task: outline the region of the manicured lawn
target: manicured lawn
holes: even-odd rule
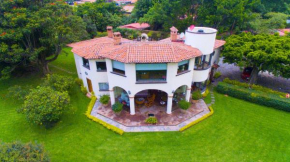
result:
[[[16,109],[22,104],[5,96],[8,87],[16,84],[23,85],[31,85],[36,86],[41,82],[39,74],[36,76],[30,75],[24,78],[12,78],[8,81],[4,81],[0,82],[0,139],[5,142],[19,140],[24,142],[33,141],[37,141],[44,144],[53,161],[142,161],[290,161],[290,113],[285,112],[253,104],[240,100],[222,95],[215,92],[216,103],[213,107],[215,111],[213,116],[183,132],[145,133],[126,133],[121,136],[87,119],[84,114],[86,110],[89,100],[82,94],[77,86],[75,86],[71,95],[72,108],[55,127],[49,130],[28,124],[25,119],[24,115],[16,113]],[[70,71],[75,71],[73,59],[71,55],[67,56],[61,55],[59,60],[52,64]],[[52,67],[51,70],[56,73],[67,74],[64,72]]]

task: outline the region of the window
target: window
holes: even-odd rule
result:
[[[115,73],[116,73],[120,74],[125,75],[125,67],[124,63],[116,61],[112,61],[113,71]]]
[[[141,83],[146,82],[144,83],[155,82],[166,82],[167,68],[167,64],[136,64],[136,79],[137,83]]]
[[[206,86],[207,80],[203,82],[195,82],[194,84],[194,88],[196,88],[200,89],[201,92],[204,92],[206,90]]]
[[[200,56],[201,57],[196,57],[195,60],[195,65],[194,69],[197,70],[205,70],[209,68],[210,68],[211,64],[212,57],[214,54],[213,52],[212,54]]]
[[[109,91],[109,84],[107,83],[99,83],[99,91]]]
[[[178,63],[178,69],[177,73],[181,73],[187,71],[188,71],[189,65],[189,60],[185,60]]]
[[[82,58],[83,60],[83,66],[88,69],[90,69],[89,60],[84,58]]]
[[[106,62],[96,62],[97,71],[100,72],[106,72],[107,71]]]

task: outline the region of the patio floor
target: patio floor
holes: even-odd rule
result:
[[[173,108],[172,114],[167,114],[166,111],[166,106],[161,106],[157,104],[153,105],[153,106],[148,108],[144,106],[140,107],[136,107],[135,110],[136,114],[134,115],[130,115],[129,110],[125,108],[126,109],[122,111],[120,115],[116,115],[112,110],[111,106],[110,105],[106,107],[105,107],[101,105],[99,106],[96,112],[100,115],[110,119],[128,127],[145,126],[152,126],[152,124],[149,124],[145,123],[145,120],[148,116],[148,114],[154,114],[158,121],[159,122],[155,125],[158,126],[176,126],[181,123],[205,111],[209,111],[207,106],[202,99],[196,103],[192,104],[192,106],[188,109],[186,113],[181,112],[181,110],[175,106]]]

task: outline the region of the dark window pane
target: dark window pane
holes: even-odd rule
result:
[[[90,69],[89,60],[84,58],[82,58],[83,60],[83,66],[87,68],[88,69]]]
[[[107,71],[106,62],[96,62],[97,70],[98,71]]]
[[[167,71],[165,70],[159,70],[155,71],[136,71],[137,79],[136,77],[137,81],[142,81],[155,82],[162,81],[162,82],[166,81],[166,75]]]

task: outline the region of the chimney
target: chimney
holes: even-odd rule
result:
[[[178,29],[173,26],[170,28],[171,33],[171,37],[170,35],[171,41],[177,41],[177,35]]]
[[[114,37],[114,45],[120,45],[121,43],[121,33],[119,32],[115,32],[113,33]]]
[[[109,38],[113,38],[113,27],[111,26],[107,26],[107,33]]]

